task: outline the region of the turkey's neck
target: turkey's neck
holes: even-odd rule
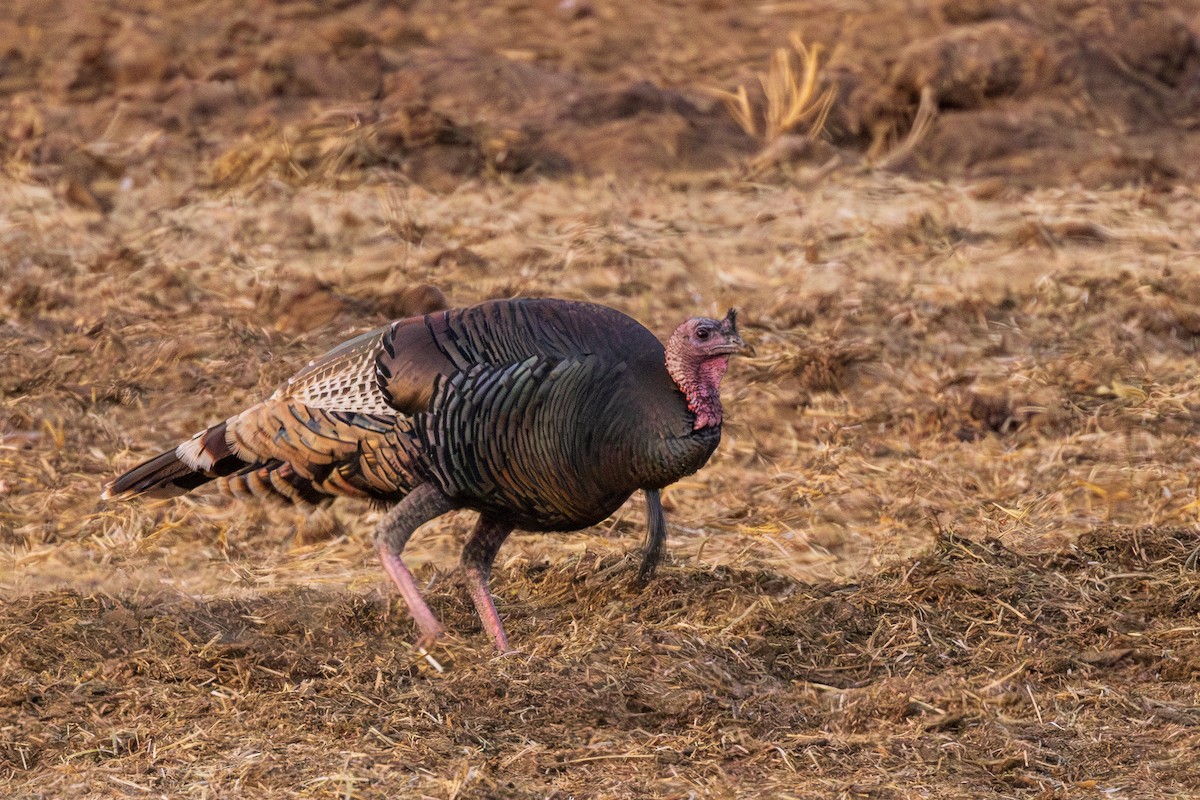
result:
[[[723,413],[719,393],[721,380],[728,366],[729,356],[725,355],[705,358],[669,355],[667,361],[668,370],[676,384],[686,397],[688,408],[695,416],[693,431],[721,425]]]

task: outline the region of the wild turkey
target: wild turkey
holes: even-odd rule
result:
[[[697,317],[680,324],[665,347],[639,322],[606,306],[551,299],[500,300],[402,320],[347,341],[300,371],[268,399],[212,427],[107,483],[102,497],[179,495],[215,479],[233,497],[270,496],[312,505],[340,496],[368,499],[391,507],[379,523],[374,537],[381,560],[429,645],[443,629],[421,595],[400,553],[420,525],[455,508],[478,510],[479,521],[464,547],[461,559],[472,600],[498,651],[509,645],[489,592],[489,575],[497,551],[514,528],[530,531],[571,531],[594,525],[611,514],[638,488],[645,492],[649,525],[640,576],[648,579],[660,559],[666,534],[659,491],[703,466],[719,444],[722,419],[719,385],[731,355],[748,349],[737,331],[734,309],[721,321]]]

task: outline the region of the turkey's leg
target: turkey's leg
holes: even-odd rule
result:
[[[653,576],[658,565],[661,560],[667,535],[665,520],[659,490],[644,490],[646,504],[648,527],[647,537],[643,554],[643,558],[638,575],[638,581],[643,583]]]
[[[455,508],[454,504],[432,484],[422,484],[413,489],[401,502],[389,510],[380,521],[375,532],[375,544],[383,566],[401,594],[422,634],[417,643],[421,646],[430,646],[443,630],[441,625],[422,597],[411,573],[400,556],[411,535],[423,524]]]
[[[489,582],[492,564],[501,546],[513,529],[513,525],[492,520],[481,513],[476,526],[464,547],[462,554],[462,563],[467,580],[468,590],[484,628],[491,637],[497,650],[502,653],[509,650],[508,642],[499,616],[490,593]]]

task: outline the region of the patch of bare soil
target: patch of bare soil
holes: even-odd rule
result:
[[[1198,3],[1066,2],[612,3],[155,2],[61,5],[16,0],[0,11],[0,742],[0,777],[8,797],[687,797],[1166,797],[1200,793],[1197,459],[1200,207],[1194,196]],[[639,497],[602,525],[570,536],[514,535],[496,564],[497,603],[520,654],[494,659],[453,569],[471,514],[450,515],[421,529],[407,554],[454,637],[424,658],[408,647],[415,630],[376,562],[368,539],[378,511],[347,501],[319,511],[236,503],[209,492],[165,502],[100,503],[104,479],[255,401],[330,345],[396,317],[513,294],[587,299],[624,309],[664,337],[682,318],[737,306],[757,357],[735,361],[726,379],[724,441],[708,467],[666,491],[670,560],[645,590],[632,583],[645,522]],[[820,58],[810,97],[832,97],[821,133],[764,138],[761,84],[795,30]],[[754,134],[726,106],[741,85]]]
[[[252,182],[266,171],[290,181],[381,168],[441,190],[480,175],[642,174],[717,168],[741,162],[768,144],[735,123],[715,94],[745,85],[756,117],[766,112],[758,77],[792,31],[822,50],[819,88],[835,94],[821,146],[807,155],[825,161],[832,147],[848,164],[863,161],[920,176],[1001,176],[1022,185],[1160,183],[1195,179],[1200,157],[1200,52],[1196,40],[1200,2],[1057,1],[1032,5],[998,0],[944,0],[922,6],[885,2],[742,4],[593,3],[589,0],[496,3],[354,2],[331,4],[213,0],[197,3],[57,4],[16,0],[0,23],[0,96],[6,97],[0,154],[45,181],[61,181],[69,200],[107,209],[122,178],[169,172],[228,186]],[[915,126],[923,98],[935,116],[930,126]]]

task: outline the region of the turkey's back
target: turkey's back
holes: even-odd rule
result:
[[[698,469],[717,444],[711,433],[695,443],[685,399],[666,372],[664,347],[647,329],[629,317],[605,306],[552,300],[519,300],[493,302],[425,317],[426,332],[451,368],[438,376],[426,411],[413,417],[409,442],[423,470],[455,501],[527,530],[570,530],[591,525],[610,515],[635,489],[668,482]],[[696,454],[664,466],[660,450],[670,441]],[[397,344],[397,358],[405,351]]]

